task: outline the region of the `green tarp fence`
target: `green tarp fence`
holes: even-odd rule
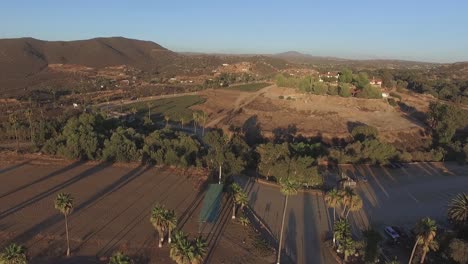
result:
[[[216,221],[219,214],[219,211],[221,207],[223,184],[210,184],[207,191],[203,201],[202,208],[200,212],[199,218],[199,222],[207,222],[211,223]]]

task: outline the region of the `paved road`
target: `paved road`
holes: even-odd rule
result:
[[[447,202],[458,193],[468,191],[468,166],[459,166],[455,164],[445,164],[417,163],[401,169],[392,169],[362,165],[363,166],[344,166],[343,169],[350,175],[354,177],[367,176],[368,182],[358,182],[357,191],[363,199],[363,210],[350,214],[350,220],[355,230],[371,225],[380,230],[384,225],[399,225],[410,228],[421,218],[428,216],[434,219],[440,224],[444,225],[446,221]],[[295,263],[334,263],[321,241],[330,232],[332,211],[327,209],[322,196],[317,194],[301,193],[290,198],[289,207],[286,214],[285,236],[285,251]],[[244,185],[249,194],[250,204],[277,237],[280,229],[284,199],[276,187],[269,186],[243,181]]]

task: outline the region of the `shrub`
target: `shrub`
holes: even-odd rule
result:
[[[349,85],[344,83],[341,83],[338,88],[338,94],[343,97],[350,97],[351,95],[351,90]]]
[[[355,127],[354,127],[351,132],[352,135],[355,140],[363,141],[366,139],[374,139],[378,138],[378,130],[374,127],[366,125],[359,125]]]
[[[333,85],[330,85],[328,88],[328,92],[327,92],[328,94],[333,96],[338,95],[338,87]]]
[[[282,95],[278,97],[280,99],[284,99],[284,96]]]
[[[374,86],[368,85],[364,86],[361,91],[358,95],[358,97],[363,98],[373,99],[377,99],[382,98],[382,94],[380,88]]]
[[[399,105],[398,104],[394,99],[390,98],[388,98],[388,102],[390,105],[395,107]]]

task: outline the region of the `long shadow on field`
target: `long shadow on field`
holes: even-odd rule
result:
[[[140,165],[124,175],[117,180],[107,186],[96,193],[87,200],[79,205],[73,210],[77,213],[89,207],[103,199],[109,195],[119,190],[126,185],[140,176],[144,173],[149,170],[150,167],[146,167],[145,169],[141,170],[144,165]]]
[[[205,181],[200,187],[197,195],[193,201],[191,203],[181,215],[179,219],[178,228],[182,229],[187,222],[201,203],[202,202],[206,192],[209,182]]]
[[[207,239],[208,243],[208,251],[207,256],[204,263],[211,263],[211,259],[221,237],[223,233],[230,218],[231,208],[230,204],[231,205],[232,203],[230,199],[225,199],[224,205],[218,218],[218,220],[210,233],[212,235],[208,235]]]
[[[25,161],[21,163],[16,164],[6,168],[0,169],[0,174],[2,174],[16,169],[24,165],[28,164],[31,160],[26,160],[28,161]]]
[[[9,195],[13,194],[17,192],[25,189],[33,185],[44,181],[48,179],[56,176],[66,172],[75,168],[85,163],[82,161],[77,161],[69,165],[51,173],[41,178],[34,180],[34,181],[24,185],[16,188],[1,195],[0,199]]]
[[[312,200],[313,195],[305,193],[303,195],[303,204],[304,208],[303,213],[303,221],[304,225],[303,238],[303,244],[302,249],[304,256],[303,263],[322,263],[321,258],[321,248],[320,244],[321,242],[317,220],[317,217],[314,212],[314,208]]]
[[[164,204],[164,202],[185,179],[183,177],[179,177],[170,187],[158,193],[161,196],[152,201],[145,206],[131,219],[130,219],[126,225],[122,227],[121,231],[117,232],[105,245],[101,247],[97,253],[97,256],[107,255],[114,251],[117,245],[122,242],[125,237],[130,233],[138,226],[142,224],[143,222],[147,223],[151,209],[154,205],[155,202],[160,202],[158,203]],[[155,181],[154,185],[152,186],[150,194],[156,193],[154,190],[157,187],[161,187],[160,182]],[[134,200],[130,206],[136,205],[139,200],[144,197],[148,193],[142,193],[138,198]],[[169,178],[169,174],[166,178]]]
[[[81,180],[102,170],[110,166],[110,163],[102,163],[85,171],[51,188],[19,204],[0,213],[0,218],[6,217],[26,207],[47,197],[48,196],[53,194]]]
[[[110,166],[110,163],[102,163],[94,167],[88,169],[74,177],[54,187],[49,189],[42,193],[5,211],[1,213],[0,217],[5,217],[18,211],[53,194],[71,185],[104,169]],[[20,235],[13,239],[13,241],[23,242],[27,241],[42,230],[43,230],[63,220],[63,216],[58,214],[48,218],[40,223],[32,227],[24,232]]]
[[[290,211],[289,213],[286,232],[285,237],[285,245],[284,249],[285,249],[287,255],[296,263],[297,263],[297,228],[296,217],[293,211]]]

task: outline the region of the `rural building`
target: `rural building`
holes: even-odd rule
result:
[[[382,85],[382,80],[378,79],[376,79],[372,78],[374,79],[370,80],[370,84],[373,85],[381,87]]]

